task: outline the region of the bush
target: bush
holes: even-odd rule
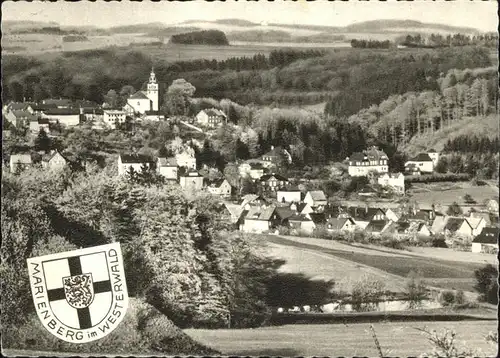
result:
[[[476,284],[474,287],[480,294],[479,300],[485,302],[494,304],[498,304],[498,271],[496,267],[490,264],[489,264],[484,267],[475,271],[474,273],[476,278]]]
[[[455,303],[456,299],[455,297],[455,293],[452,291],[444,291],[439,295],[438,300],[443,306],[449,306]]]
[[[464,291],[460,290],[456,292],[455,297],[455,304],[459,305],[463,305],[465,302],[465,296]]]
[[[217,352],[194,341],[173,324],[168,318],[146,303],[131,298],[128,311],[124,319],[114,331],[100,340],[84,344],[72,344],[59,339],[47,331],[42,325],[38,317],[34,314],[30,315],[27,323],[18,327],[17,329],[3,330],[3,346],[10,349],[24,349],[48,351],[113,354],[151,354],[160,352],[166,354],[194,354],[199,355],[216,354]]]
[[[407,297],[410,302],[410,306],[417,305],[426,297],[427,293],[427,288],[423,280],[423,276],[421,272],[410,271],[406,284],[406,289]]]
[[[351,293],[351,298],[353,305],[358,306],[362,304],[366,304],[370,303],[375,302],[381,298],[384,293],[385,284],[381,281],[377,280],[365,276],[354,284]]]

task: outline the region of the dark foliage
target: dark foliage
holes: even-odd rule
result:
[[[204,30],[202,31],[196,31],[185,33],[173,35],[171,37],[170,42],[174,43],[183,44],[190,44],[213,45],[229,45],[229,41],[228,41],[224,32],[217,30]]]

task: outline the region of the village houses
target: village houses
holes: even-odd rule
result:
[[[112,129],[116,129],[116,125],[125,123],[126,117],[127,116],[126,112],[122,110],[110,109],[106,109],[104,110],[103,111],[103,122],[104,122],[106,126],[110,127]]]
[[[490,227],[484,227],[478,236],[473,239],[471,250],[474,253],[498,253],[498,243],[500,232],[500,228]]]
[[[433,173],[435,165],[434,161],[428,153],[420,153],[405,163],[405,172],[412,175],[416,175],[428,173]],[[432,153],[435,158],[437,153]]]
[[[43,156],[42,161],[42,167],[47,169],[56,170],[60,170],[64,168],[65,166],[69,164],[69,162],[67,158],[62,155],[59,151],[55,150],[53,150],[50,154]]]
[[[83,116],[81,116],[79,109],[68,108],[62,107],[61,108],[57,107],[59,108],[47,109],[41,112],[41,118],[47,119],[50,122],[54,123],[58,122],[62,125],[70,127],[79,125]]]
[[[272,191],[276,191],[282,188],[287,185],[288,185],[288,179],[278,174],[273,173],[271,174],[267,174],[262,176],[259,180],[260,184],[261,184],[263,189]]]
[[[179,183],[182,188],[187,191],[193,193],[199,192],[203,188],[203,184],[204,178],[195,170],[190,169],[189,171],[184,174],[179,175]]]
[[[227,121],[227,117],[225,113],[219,109],[213,108],[208,109],[204,109],[199,112],[196,116],[197,123],[200,125],[211,128],[214,128],[222,124]]]
[[[12,173],[16,173],[18,171],[25,169],[29,167],[33,164],[32,159],[30,154],[12,154],[9,159],[10,172]]]
[[[123,109],[125,113],[131,116],[139,115],[143,115],[149,112],[153,111],[153,113],[159,111],[159,85],[157,81],[153,68],[150,73],[150,76],[146,87],[146,91],[139,91],[135,93],[127,99],[127,102]]]
[[[350,218],[329,218],[327,221],[327,230],[330,231],[352,232],[356,230],[356,225],[354,221]]]
[[[156,169],[158,173],[168,180],[177,180],[178,178],[178,167],[177,162],[175,158],[171,158],[159,157],[157,160]]]
[[[356,152],[346,159],[348,162],[348,172],[350,176],[367,176],[371,172],[382,173],[388,173],[388,159],[387,155],[376,147],[372,147],[362,152]]]
[[[262,155],[261,159],[262,161],[264,166],[269,167],[275,165],[279,165],[281,164],[283,160],[288,164],[292,163],[292,158],[290,153],[285,149],[281,147],[277,147],[271,146],[271,150],[266,153]]]
[[[223,178],[222,179],[218,179],[211,182],[206,186],[207,191],[211,194],[223,197],[227,197],[231,196],[232,187],[231,186],[227,180],[227,179]]]
[[[149,167],[153,164],[150,158],[147,156],[139,154],[120,154],[118,157],[118,175],[123,175],[128,172],[131,168],[137,173],[141,173],[143,165]]]
[[[258,162],[258,163],[251,162],[250,160],[239,165],[238,168],[239,174],[241,178],[249,177],[254,180],[258,180],[259,179],[264,175],[265,171],[265,170],[262,164]]]
[[[288,187],[290,188],[285,188],[278,190],[277,191],[277,201],[283,203],[290,203],[295,202],[297,203],[301,201],[302,192],[297,188],[295,187]]]
[[[323,207],[327,205],[327,200],[326,196],[324,192],[320,190],[317,190],[313,191],[308,191],[305,196],[303,202],[304,200],[304,203],[308,204],[313,208]]]
[[[401,173],[385,173],[377,178],[377,180],[378,184],[384,187],[389,187],[393,189],[396,193],[403,195],[405,192],[404,175]]]

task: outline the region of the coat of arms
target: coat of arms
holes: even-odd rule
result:
[[[120,247],[117,243],[28,259],[28,266],[34,302],[37,313],[42,323],[47,330],[59,338],[71,343],[82,343],[100,339],[113,331],[123,318],[126,312],[128,304],[128,296]]]

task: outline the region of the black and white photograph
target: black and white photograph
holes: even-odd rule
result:
[[[34,1],[2,1],[1,71],[2,133],[0,307],[1,352],[3,356],[108,356],[447,357],[492,357],[498,355],[499,123],[498,3],[494,1],[335,1],[317,0],[235,1]]]

